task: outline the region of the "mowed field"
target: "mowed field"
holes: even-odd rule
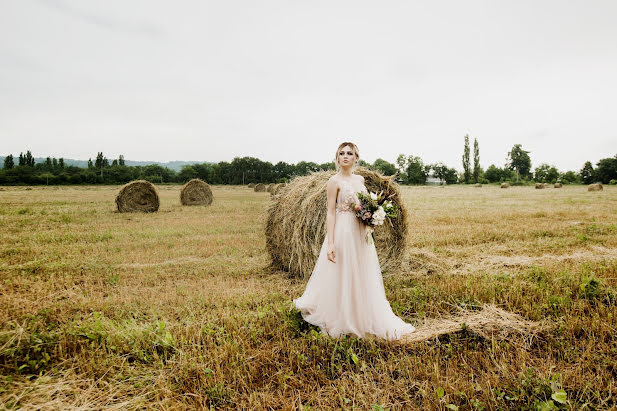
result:
[[[67,409],[193,409],[199,407],[261,409],[535,409],[541,407],[612,409],[617,405],[617,187],[605,187],[603,192],[588,192],[583,185],[537,190],[532,187],[500,188],[496,186],[401,187],[410,222],[405,259],[399,270],[384,273],[385,291],[395,313],[413,324],[490,303],[529,320],[544,323],[544,332],[528,337],[484,338],[466,329],[428,341],[411,344],[388,343],[374,338],[327,338],[301,321],[291,302],[303,292],[306,280],[291,278],[284,272],[270,269],[263,228],[270,195],[239,186],[213,186],[214,201],[211,207],[182,207],[179,200],[180,186],[158,186],[162,207],[154,214],[116,213],[114,200],[118,186],[87,186],[79,187],[4,187],[0,194],[0,403],[4,408]]]

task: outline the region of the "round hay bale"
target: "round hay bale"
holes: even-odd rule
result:
[[[152,183],[144,180],[137,180],[128,183],[121,188],[115,200],[119,212],[133,212],[137,211],[144,212],[156,212],[160,206],[159,197],[155,187]]]
[[[535,186],[536,189],[544,189],[545,187],[546,186],[542,183],[536,183]]]
[[[268,209],[268,216],[265,229],[268,249],[274,267],[290,272],[295,277],[308,278],[312,272],[327,232],[326,224],[327,206],[326,188],[328,180],[336,171],[323,171],[295,178],[275,196]],[[407,233],[407,216],[398,187],[393,177],[385,177],[377,172],[360,167],[354,172],[365,177],[365,186],[371,192],[384,192],[384,195],[391,196],[392,202],[400,207],[398,217],[391,220],[392,224],[385,224],[374,231],[375,243],[382,271],[392,270],[401,264]]]
[[[545,188],[549,188],[550,186],[550,184],[545,182],[544,184],[543,182],[543,184]]]
[[[560,182],[554,184],[554,188],[562,188],[562,183],[558,183]]]
[[[588,191],[602,191],[603,189],[603,187],[601,183],[597,183],[593,184],[590,184],[588,187]]]
[[[511,186],[508,183],[504,182],[503,184],[502,182],[500,187],[503,188],[508,188]]]
[[[260,183],[259,183],[254,186],[254,191],[257,192],[265,192],[266,190],[266,186],[264,184]]]
[[[248,186],[248,188],[254,188],[255,187],[255,183],[249,183]]]
[[[477,183],[473,186],[476,187],[482,187],[482,184],[481,183]]]
[[[207,183],[200,179],[192,179],[183,186],[180,195],[181,204],[190,206],[195,205],[203,205],[207,206],[211,204],[213,200],[213,196],[211,188]]]
[[[278,189],[279,184],[274,184],[274,188],[273,186],[269,191],[271,195],[272,198],[276,193],[277,188]]]
[[[267,192],[271,193],[273,189],[273,187],[274,189],[276,185],[277,184],[271,183],[267,185],[266,190]]]
[[[280,193],[281,191],[286,185],[285,183],[281,183],[279,184],[278,184],[274,191],[275,196],[276,195]]]
[[[28,191],[33,190],[33,188],[31,187],[26,187],[25,190]]]

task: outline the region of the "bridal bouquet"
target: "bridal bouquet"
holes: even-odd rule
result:
[[[378,194],[371,192],[367,194],[360,192],[356,193],[360,203],[353,204],[353,209],[356,215],[367,228],[366,239],[369,244],[373,242],[372,234],[376,226],[382,225],[387,218],[391,225],[391,223],[389,219],[397,216],[398,207],[392,203],[389,199],[383,196],[383,191]]]

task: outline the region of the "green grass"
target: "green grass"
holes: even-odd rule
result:
[[[303,320],[290,301],[301,294],[306,282],[270,269],[263,228],[269,195],[240,187],[213,187],[215,201],[209,208],[179,206],[179,185],[161,188],[161,209],[155,214],[117,214],[112,200],[120,187],[91,187],[43,187],[28,191],[13,186],[0,193],[0,403],[6,408],[159,408],[182,409],[206,408],[399,409],[608,409],[616,407],[617,349],[617,231],[614,218],[617,187],[608,187],[596,194],[578,186],[541,190],[530,187],[444,187],[402,187],[410,224],[405,263],[384,277],[387,296],[395,313],[411,323],[455,312],[458,306],[473,309],[489,302],[529,319],[547,321],[554,328],[532,341],[485,339],[466,329],[428,342],[405,345],[390,344],[372,337],[331,339]]]

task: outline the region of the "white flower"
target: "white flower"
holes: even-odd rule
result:
[[[378,196],[377,198],[377,194],[376,194],[372,192],[371,191],[370,196],[372,200],[377,200]]]
[[[383,208],[383,207],[380,206],[373,214],[373,216],[372,221],[374,225],[382,225],[386,217],[386,214]]]

